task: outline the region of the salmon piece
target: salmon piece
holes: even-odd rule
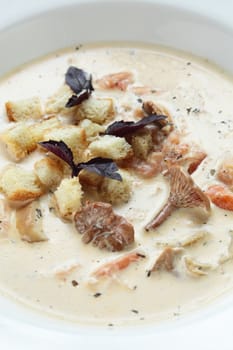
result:
[[[120,162],[119,165],[120,167],[135,171],[135,173],[144,178],[152,178],[158,174],[162,169],[161,167],[161,163],[163,158],[161,152],[153,152],[148,156],[148,160],[144,160],[134,157],[130,159]]]
[[[165,169],[175,165],[179,165],[184,166],[187,170],[189,174],[192,174],[198,167],[206,157],[207,155],[205,152],[200,150],[197,145],[188,144],[186,143],[182,143],[181,136],[176,132],[171,133],[165,141],[163,145],[162,152],[164,159],[164,167]]]
[[[131,90],[135,95],[140,96],[153,93],[158,91],[156,91],[156,90],[148,86],[135,86],[131,88]]]
[[[125,269],[133,262],[135,262],[145,257],[146,256],[137,252],[132,252],[128,254],[127,254],[116,259],[106,263],[97,269],[93,274],[94,277],[107,277],[111,276],[121,270]]]
[[[76,263],[74,263],[66,266],[62,266],[55,270],[55,278],[56,276],[59,280],[66,281],[69,276],[79,267],[80,267],[80,264]]]
[[[199,166],[206,157],[208,155],[204,152],[198,151],[192,156],[194,157],[190,157],[190,161],[191,159],[192,161],[188,167],[188,169],[187,169],[189,174],[191,174],[195,171],[196,171]]]
[[[233,192],[230,191],[226,186],[220,185],[213,185],[209,187],[205,193],[215,205],[222,209],[233,211]]]
[[[97,83],[100,88],[105,89],[118,89],[124,91],[126,90],[129,84],[133,83],[133,74],[130,72],[118,72],[120,73],[116,73],[103,76],[102,78],[97,80]]]

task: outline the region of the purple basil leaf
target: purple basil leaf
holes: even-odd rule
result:
[[[123,121],[115,122],[108,126],[104,134],[111,135],[122,137],[135,132],[141,129],[147,125],[150,124],[154,123],[160,127],[164,125],[160,122],[163,121],[167,118],[165,115],[158,115],[152,114],[154,115],[150,115],[143,118],[137,122],[131,121]]]
[[[117,174],[118,169],[117,165],[115,163],[112,159],[99,157],[96,157],[84,163],[79,163],[76,168],[77,170],[77,174],[83,169],[87,170],[87,171],[95,173],[102,176],[110,178],[115,180],[122,181],[122,177],[118,172]]]
[[[76,164],[74,163],[72,150],[67,146],[65,142],[61,141],[50,140],[48,141],[39,142],[39,145],[55,155],[64,161],[71,167],[72,171],[72,177],[77,176],[82,169],[84,169],[102,176],[117,180],[122,182],[122,176],[118,173],[117,174],[118,168],[112,159],[106,158],[97,157],[90,160],[86,162]]]
[[[65,106],[66,108],[70,108],[77,105],[81,104],[84,100],[88,99],[90,95],[90,90],[85,90],[81,91],[78,95],[72,95],[67,102]]]
[[[50,140],[48,141],[39,142],[39,145],[46,149],[48,151],[54,154],[61,159],[67,163],[71,168],[74,173],[75,169],[76,168],[74,163],[72,150],[67,146],[65,142],[61,141]]]
[[[87,90],[91,93],[94,89],[92,85],[92,75],[84,71],[83,70],[73,66],[70,66],[67,71],[65,75],[65,81],[68,86],[77,94],[80,94],[83,90]]]

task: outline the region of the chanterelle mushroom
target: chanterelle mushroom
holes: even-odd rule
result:
[[[101,202],[95,202],[91,203],[88,203],[79,211],[75,214],[74,219],[75,226],[78,232],[83,235],[82,241],[87,244],[90,242],[101,249],[105,248],[111,251],[120,251],[124,249],[124,247],[134,242],[134,229],[132,225],[123,217],[115,214],[110,204]]]
[[[194,182],[190,175],[186,174],[180,167],[174,166],[169,169],[166,174],[170,179],[170,194],[167,202],[158,214],[146,225],[145,229],[147,230],[153,229],[157,227],[165,221],[168,216],[170,216],[173,211],[178,208],[187,208],[202,207],[209,211],[210,209],[210,203],[208,198],[202,191]]]

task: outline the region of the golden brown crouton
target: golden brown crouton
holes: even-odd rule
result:
[[[28,123],[24,122],[17,122],[16,125],[7,130],[3,133],[0,135],[1,140],[6,147],[6,149],[8,153],[13,160],[18,161],[24,158],[30,153],[36,149],[37,145],[35,141],[35,136],[33,130],[31,132],[30,127],[31,127]]]
[[[132,182],[131,178],[127,171],[122,170],[118,172],[120,173],[122,177],[122,181],[118,181],[108,178],[103,178],[103,181],[100,188],[101,197],[102,197],[104,201],[108,202],[114,205],[117,205],[123,203],[127,203],[131,195],[132,185],[131,187]]]
[[[25,99],[17,101],[7,101],[5,105],[7,114],[9,121],[17,121],[32,120],[36,120],[41,118],[42,116],[42,112],[40,100],[38,97],[33,97],[31,98]]]
[[[19,161],[26,157],[28,154],[35,150],[39,141],[43,140],[43,135],[45,130],[56,127],[56,126],[60,125],[60,121],[55,117],[51,117],[40,122],[32,124],[25,122],[17,122],[14,126],[3,132],[0,136],[1,141],[5,144],[7,151],[12,159],[16,161]]]
[[[46,103],[45,110],[47,114],[55,114],[59,113],[64,114],[72,114],[76,108],[76,107],[69,108],[65,107],[65,106],[69,99],[74,93],[69,86],[64,84],[48,99]]]
[[[87,171],[88,170],[82,170],[79,174],[79,180],[82,186],[84,186],[85,189],[89,187],[93,187],[98,188],[101,184],[103,181],[104,177],[95,173]]]
[[[151,150],[153,146],[153,142],[151,134],[148,133],[146,134],[132,136],[131,144],[133,149],[134,155],[138,158],[145,160],[147,159],[148,155]]]
[[[54,159],[47,157],[42,159],[41,159],[34,164],[34,167],[35,173],[41,183],[45,188],[49,189],[53,189],[58,186],[62,179],[63,175],[63,166],[62,168],[61,162],[59,162]]]
[[[118,160],[130,157],[133,153],[132,147],[127,142],[124,138],[114,136],[110,135],[105,135],[94,141],[89,145],[89,149],[94,156],[105,157],[110,158],[114,160]]]
[[[94,123],[88,119],[83,119],[79,124],[79,126],[85,130],[86,138],[87,141],[90,142],[94,140],[100,133],[104,132],[105,128],[105,127],[96,123]]]
[[[59,119],[55,116],[49,116],[49,117],[38,123],[32,124],[30,130],[31,131],[33,132],[35,136],[34,137],[36,141],[37,142],[42,141],[44,137],[44,134],[45,132],[61,126],[61,123]]]
[[[114,117],[114,109],[113,100],[110,98],[98,98],[90,97],[79,105],[75,113],[75,119],[80,120],[84,119],[88,119],[95,123],[102,124],[110,120]]]
[[[83,193],[79,181],[80,180],[76,177],[72,178],[67,178],[62,180],[59,186],[55,192],[54,193],[54,199],[56,208],[58,213],[62,218],[70,220],[75,212],[81,209],[82,204],[81,201]]]
[[[39,201],[34,201],[26,206],[17,210],[16,211],[16,227],[20,235],[22,240],[32,243],[35,242],[46,241],[47,239],[43,229],[43,217]]]
[[[70,125],[66,125],[68,126],[63,126],[49,130],[44,134],[44,141],[53,140],[58,141],[62,141],[66,143],[68,147],[72,150],[74,157],[75,162],[79,162],[83,160],[83,154],[85,149],[87,145],[86,141],[86,137],[84,129],[83,129],[78,126]]]
[[[0,189],[4,194],[9,201],[25,203],[22,202],[32,201],[42,195],[43,191],[41,187],[37,178],[33,172],[28,171],[21,167],[17,165],[10,164],[4,168],[1,174],[0,179]]]

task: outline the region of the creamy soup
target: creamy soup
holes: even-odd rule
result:
[[[231,182],[233,119],[233,87],[231,79],[207,61],[178,52],[159,47],[135,46],[84,46],[57,53],[21,68],[0,81],[1,133],[5,132],[19,122],[8,120],[5,108],[6,101],[18,101],[35,96],[40,98],[44,119],[48,99],[64,84],[65,72],[72,65],[92,74],[94,91],[91,98],[110,98],[113,103],[113,117],[102,124],[104,129],[116,120],[138,121],[145,117],[142,102],[152,102],[160,109],[158,114],[169,115],[169,131],[164,132],[162,142],[148,151],[148,159],[155,153],[163,164],[153,175],[144,176],[143,170],[147,163],[147,158],[140,159],[138,169],[134,168],[130,159],[117,161],[118,167],[130,177],[130,193],[126,201],[113,205],[114,212],[127,220],[134,227],[134,242],[125,246],[119,251],[113,251],[84,242],[71,219],[62,219],[53,202],[54,187],[40,196],[43,231],[47,239],[39,242],[30,242],[17,231],[15,224],[15,206],[10,203],[10,223],[2,221],[8,228],[2,227],[0,234],[0,293],[51,316],[81,323],[110,325],[129,324],[175,318],[189,311],[200,308],[233,288],[232,243],[233,222]],[[160,223],[145,230],[146,225],[157,215],[168,199],[173,173],[169,170],[173,167],[193,181],[192,185],[200,190],[207,201],[190,208],[174,205],[173,212]],[[32,172],[34,162],[46,156],[42,149],[36,149],[28,155],[17,161],[17,165]],[[102,77],[119,72],[130,72],[130,79],[110,87],[101,87]],[[15,164],[3,139],[0,154],[1,172],[9,164]],[[91,202],[99,200],[97,187],[92,186],[91,193],[86,194]],[[72,123],[70,117],[58,111],[55,115],[64,123]],[[113,269],[100,273],[106,263],[114,265]],[[123,264],[121,260],[130,255],[135,257]],[[220,195],[216,196],[214,185],[219,186]],[[102,135],[95,135],[91,142],[101,139]],[[2,198],[7,201],[7,194],[3,189]],[[178,197],[185,190],[180,187]],[[222,175],[228,173],[229,181]],[[167,154],[162,152],[167,146]],[[225,198],[221,191],[226,191]]]

